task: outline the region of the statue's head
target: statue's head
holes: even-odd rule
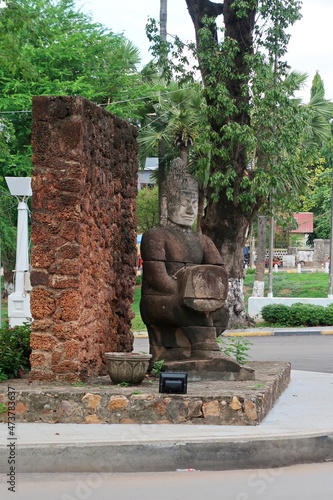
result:
[[[167,225],[174,224],[181,227],[190,228],[193,224],[197,216],[198,210],[198,191],[197,182],[192,178],[182,160],[178,157],[172,164],[167,175],[166,180],[163,184],[161,219],[161,225]]]

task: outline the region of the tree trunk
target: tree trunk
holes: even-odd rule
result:
[[[229,170],[231,165],[235,173],[233,185],[227,186],[228,190],[232,189],[234,193],[232,199],[223,186],[217,192],[215,186],[208,186],[207,193],[207,205],[204,218],[202,222],[202,231],[213,239],[222,256],[229,274],[230,284],[228,303],[230,317],[228,326],[249,324],[250,320],[245,310],[244,299],[241,291],[244,274],[243,268],[245,236],[247,229],[252,226],[252,221],[258,208],[256,202],[245,210],[239,201],[239,197],[242,193],[242,179],[247,174],[248,160],[246,148],[235,140],[233,145],[228,138],[225,143],[226,149],[229,153],[229,157],[226,161],[218,154],[212,154],[212,176],[216,173],[223,176]],[[210,120],[210,125],[216,137],[220,137],[222,127],[231,123],[236,123],[241,127],[250,125],[250,118],[248,110],[249,93],[244,91],[248,83],[249,75],[249,69],[246,62],[246,55],[253,51],[253,33],[256,9],[256,2],[252,3],[253,8],[249,8],[245,16],[237,16],[235,9],[234,0],[224,0],[223,4],[212,3],[208,0],[185,0],[195,28],[197,44],[199,48],[201,44],[199,31],[203,24],[203,16],[215,18],[223,13],[225,28],[224,36],[237,42],[239,50],[235,53],[233,74],[228,76],[222,71],[221,80],[226,87],[234,105],[234,111],[220,119],[219,113],[212,113]],[[204,85],[209,85],[209,68],[203,59],[198,61],[202,69],[202,74]],[[210,91],[207,101],[208,106],[213,108],[218,105],[219,96]],[[216,25],[211,24],[210,29],[213,39],[217,40],[217,32]],[[220,150],[222,137],[216,145],[212,143],[213,149]],[[215,200],[218,192],[218,201],[213,201],[213,195]],[[214,78],[218,77],[215,71]]]
[[[223,4],[217,3],[213,3],[208,0],[186,0],[187,6],[194,25],[196,36],[196,41],[199,46],[199,37],[198,33],[200,29],[204,27],[202,20],[204,16],[212,17],[215,18],[220,15],[223,11]],[[217,28],[215,31],[215,37],[217,40]]]
[[[167,0],[160,0],[160,35],[163,41],[166,41],[167,35]]]
[[[188,164],[188,156],[189,150],[188,146],[182,145],[181,143],[180,148],[180,157],[186,167]]]
[[[231,328],[237,326],[248,326],[252,323],[245,309],[243,290],[243,286],[244,270],[243,266],[244,256],[243,250],[245,243],[247,230],[252,223],[251,215],[245,216],[240,207],[229,203],[226,197],[216,202],[212,202],[211,196],[208,196],[208,200],[205,217],[202,222],[202,231],[211,237],[220,252],[227,271],[229,275],[229,291],[227,301],[227,306],[229,313],[229,320],[228,327]]]
[[[257,297],[264,297],[264,282],[265,268],[266,246],[266,216],[258,216],[258,239],[257,254],[256,267],[255,280],[254,282],[252,296]]]

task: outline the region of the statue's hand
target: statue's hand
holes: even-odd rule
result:
[[[149,284],[152,289],[163,294],[170,295],[178,295],[178,291],[177,282],[173,277],[168,274],[166,267],[165,262],[157,261],[145,261],[143,265],[144,265],[144,278]]]
[[[227,275],[224,269],[219,266],[209,265],[198,265],[193,267],[184,268],[177,273],[177,278],[178,292],[182,302],[186,306],[197,311],[206,312],[213,312],[223,307],[227,295],[228,283]]]

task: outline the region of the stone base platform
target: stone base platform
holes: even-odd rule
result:
[[[255,370],[256,380],[236,381],[212,381],[188,382],[188,394],[159,394],[159,379],[147,376],[140,385],[126,387],[112,385],[109,377],[100,377],[83,384],[62,385],[20,379],[8,380],[0,384],[0,403],[8,405],[8,399],[15,403],[15,422],[76,423],[143,424],[199,424],[222,425],[258,425],[269,412],[290,381],[290,364],[282,362],[252,362],[247,364]],[[8,422],[8,413],[4,412],[0,414],[0,422]],[[13,402],[9,407],[13,410]]]
[[[218,363],[216,363],[214,359],[210,360],[193,360],[189,360],[165,362],[163,365],[163,371],[168,372],[184,372],[188,374],[188,382],[217,381],[215,382],[224,381],[244,381],[255,380],[255,370],[249,366],[242,366],[238,372],[234,371],[218,371]]]

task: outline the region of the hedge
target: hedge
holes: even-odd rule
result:
[[[318,326],[333,325],[333,303],[326,307],[309,304],[295,303],[294,305],[288,306],[280,304],[273,304],[262,307],[262,318],[269,324],[276,324],[288,326]]]

